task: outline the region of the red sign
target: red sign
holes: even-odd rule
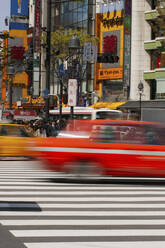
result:
[[[41,17],[41,0],[36,0],[35,9],[35,52],[39,51],[40,49],[40,36],[41,28],[40,30],[41,24],[41,19],[40,21]]]
[[[117,51],[117,36],[115,35],[108,35],[104,37],[103,40],[104,40],[103,43],[103,49],[104,53],[110,53],[108,52],[116,53]]]
[[[14,46],[12,47],[11,48],[11,58],[14,59],[18,60],[23,59],[23,58],[25,54],[25,48],[21,46],[20,47]]]
[[[31,116],[36,117],[37,116],[36,112],[32,110],[33,111],[23,110],[14,110],[14,116]]]

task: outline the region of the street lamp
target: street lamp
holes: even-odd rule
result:
[[[140,111],[140,121],[142,116],[141,109],[142,111],[141,104],[141,100],[144,87],[143,83],[140,81],[138,85],[139,95]]]
[[[69,41],[68,45],[69,55],[74,58],[74,56],[80,55],[79,54],[81,46],[80,45],[80,41],[78,37],[76,36],[78,35],[73,35]],[[71,72],[69,76],[69,78],[71,77],[73,79],[77,79],[78,77],[77,75],[79,72],[77,68],[78,65],[77,60],[76,58],[74,61],[75,62],[73,66],[73,59],[72,61]],[[74,110],[74,106],[70,105],[71,109],[70,108],[71,112],[71,117],[73,120]],[[79,83],[78,81],[77,90],[78,88],[77,93],[79,93]],[[70,94],[69,91],[68,93]],[[76,74],[75,72],[76,70]],[[69,98],[69,95],[68,96]]]
[[[12,108],[12,90],[13,86],[12,88],[13,81],[13,77],[15,73],[15,69],[14,66],[8,66],[7,69],[7,74],[9,77],[9,106],[11,110]]]

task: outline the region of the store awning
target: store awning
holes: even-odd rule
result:
[[[148,101],[141,101],[141,108],[156,108],[165,109],[165,100],[152,100]],[[119,109],[128,110],[128,109],[133,110],[139,109],[140,105],[140,101],[129,101],[124,104],[120,106],[119,105]]]
[[[116,109],[120,106],[126,103],[127,102],[97,102],[97,103],[90,106],[91,107],[95,109],[106,108],[112,109]]]

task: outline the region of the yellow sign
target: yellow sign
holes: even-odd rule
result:
[[[101,14],[97,14],[96,21],[96,35],[99,39],[98,48],[98,52],[101,56],[105,53],[110,50],[113,56],[112,60],[118,58],[118,60],[114,60],[107,62],[100,62],[96,63],[95,67],[96,77],[96,82],[97,80],[116,79],[122,79],[123,77],[123,58],[124,36],[123,14],[123,12],[124,11],[120,10],[119,11]]]
[[[97,79],[99,80],[114,79],[122,79],[123,75],[123,68],[109,68],[107,69],[99,69],[97,75]]]
[[[39,97],[35,99],[31,98],[31,96],[27,96],[26,99],[27,102],[25,103],[36,104],[45,104],[44,98],[40,97]]]

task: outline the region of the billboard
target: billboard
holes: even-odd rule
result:
[[[100,14],[100,13],[96,15],[96,35],[99,39],[100,41],[98,45],[98,59],[96,65],[96,80],[118,79],[122,79],[123,77],[123,57],[124,35],[124,12],[123,10],[120,10],[116,11],[105,13]]]
[[[28,7],[29,1],[27,0],[10,0],[11,6],[10,4],[11,8],[10,15],[13,16],[23,16],[28,17]]]

